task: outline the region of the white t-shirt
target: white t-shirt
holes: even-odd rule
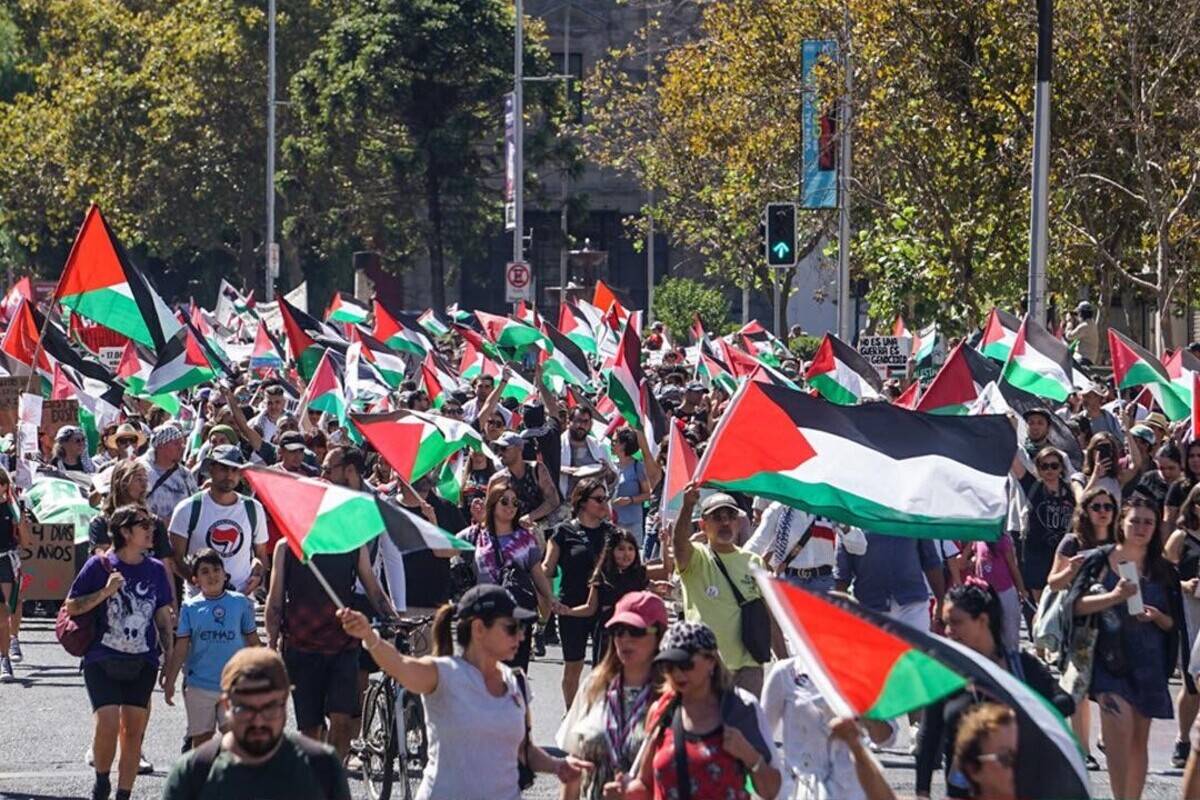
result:
[[[417,800],[440,800],[445,797],[460,800],[520,800],[517,754],[525,733],[525,701],[512,670],[500,663],[507,690],[503,696],[495,697],[488,690],[483,677],[477,668],[459,657],[438,657],[433,659],[438,669],[438,686],[432,693],[423,696],[428,736],[428,761],[416,796]]]
[[[188,540],[186,553],[190,555],[208,546],[221,556],[233,590],[240,591],[250,577],[255,545],[265,545],[268,540],[265,511],[257,500],[238,494],[236,502],[229,506],[219,505],[207,490],[183,500],[175,508],[168,527],[169,534]],[[189,532],[193,503],[200,502],[200,512],[194,527]],[[189,598],[200,591],[190,582],[185,584]],[[254,523],[252,527],[247,510],[247,503],[254,507]]]

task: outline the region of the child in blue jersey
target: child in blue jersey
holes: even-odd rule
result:
[[[183,692],[187,719],[187,733],[195,748],[210,738],[219,725],[223,731],[225,726],[220,710],[220,677],[225,664],[243,646],[260,646],[253,604],[245,595],[227,588],[227,575],[220,555],[214,549],[204,548],[191,557],[192,581],[201,591],[181,605],[176,644],[162,677],[162,686],[166,703],[173,706],[176,679],[181,669],[186,669]]]

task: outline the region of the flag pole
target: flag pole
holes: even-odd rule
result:
[[[305,562],[319,583],[331,599],[338,610],[340,610],[346,607],[344,603],[338,596],[310,557],[306,562]]]

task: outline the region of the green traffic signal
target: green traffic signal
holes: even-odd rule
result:
[[[790,267],[796,264],[796,207],[794,203],[768,203],[766,211],[766,219],[767,265],[775,267]]]
[[[780,241],[773,245],[772,250],[777,260],[785,260],[791,250],[787,243]]]

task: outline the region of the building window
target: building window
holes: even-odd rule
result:
[[[573,123],[581,123],[583,116],[583,94],[582,89],[583,67],[583,58],[581,53],[569,53],[567,74],[573,77],[569,84],[568,95],[568,101],[572,110],[570,118]],[[563,67],[563,53],[559,52],[550,54],[557,74],[561,74]]]

